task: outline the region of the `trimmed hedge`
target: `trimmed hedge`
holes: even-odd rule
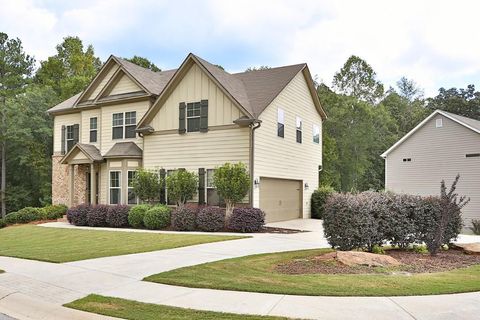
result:
[[[261,209],[257,208],[235,208],[232,213],[228,220],[228,229],[238,232],[256,232],[260,231],[265,223],[265,213]]]
[[[323,217],[324,211],[324,207],[328,197],[335,193],[335,191],[332,187],[328,186],[321,186],[311,194],[311,217],[315,219],[322,219]]]
[[[87,226],[87,213],[91,210],[92,206],[89,204],[81,204],[74,207],[68,209],[67,214],[67,221],[71,224],[75,225],[76,226]]]
[[[90,210],[87,213],[87,222],[88,226],[93,227],[106,227],[107,225],[106,218],[109,207],[108,205],[101,204],[97,204],[99,205],[92,206]]]
[[[216,232],[221,230],[225,228],[226,212],[224,208],[208,206],[203,208],[198,212],[197,217],[196,224],[197,222],[197,228],[203,231],[212,232]]]
[[[128,215],[128,222],[131,227],[136,228],[143,228],[145,227],[144,222],[143,223],[145,213],[151,208],[151,205],[145,204],[140,204],[142,205],[137,205],[130,208]]]
[[[130,226],[129,225],[128,218],[130,207],[127,205],[113,205],[115,206],[110,206],[107,211],[106,218],[106,223],[108,227],[118,228],[122,228]]]
[[[171,222],[173,230],[184,231],[194,231],[196,228],[196,220],[197,210],[191,207],[185,206],[176,208],[171,215]]]
[[[4,220],[7,225],[16,224],[17,222],[17,212],[13,212],[9,213],[5,216]]]
[[[153,207],[146,211],[143,221],[146,228],[153,230],[165,228],[170,225],[171,217],[171,210],[168,206],[164,205],[158,205]]]
[[[15,223],[22,224],[32,222],[32,221],[43,220],[43,212],[41,208],[30,207],[26,207],[14,213],[11,213],[6,216],[6,222],[9,224],[17,224]]]
[[[49,205],[43,208],[42,207],[43,213],[43,218],[46,220],[55,220],[63,217],[66,213],[68,209],[69,208],[65,205],[62,204],[58,205]]]

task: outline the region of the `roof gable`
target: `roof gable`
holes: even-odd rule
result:
[[[95,100],[96,101],[103,98],[110,96],[116,95],[136,92],[140,92],[146,94],[145,90],[143,90],[131,76],[125,73],[122,69],[118,69],[117,71],[103,88],[98,95]]]
[[[61,164],[67,164],[73,161],[73,162],[78,161],[83,163],[87,163],[100,162],[104,160],[100,152],[94,145],[77,143],[74,147],[72,147],[68,153],[61,159]]]

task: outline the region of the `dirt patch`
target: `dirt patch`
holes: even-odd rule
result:
[[[392,250],[388,250],[386,254],[401,262],[401,266],[391,267],[354,266],[348,266],[332,259],[323,259],[322,255],[318,256],[307,257],[302,259],[296,259],[280,264],[275,267],[276,272],[287,274],[384,274],[401,274],[441,272],[480,264],[480,256],[464,254],[462,250],[449,249],[451,250],[441,252],[435,256],[427,254],[420,254],[412,251]]]

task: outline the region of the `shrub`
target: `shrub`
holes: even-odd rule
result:
[[[164,180],[162,179],[157,171],[149,170],[141,168],[135,172],[135,176],[132,182],[133,191],[137,197],[141,200],[152,204],[159,199],[160,193],[164,187]]]
[[[385,251],[383,247],[378,245],[374,245],[372,249],[372,253],[377,254],[385,254]]]
[[[16,218],[14,223],[18,223],[20,224],[27,223],[38,220],[42,220],[43,218],[43,214],[42,209],[38,208],[30,207],[26,207],[16,212],[15,217]]]
[[[17,212],[12,212],[8,214],[7,214],[4,219],[7,225],[9,225],[17,223]]]
[[[6,227],[7,225],[7,224],[4,218],[0,218],[0,229]]]
[[[428,254],[429,252],[426,246],[424,245],[415,245],[417,244],[413,245],[412,249],[415,253],[424,254]]]
[[[99,205],[92,206],[90,210],[87,213],[87,225],[91,227],[103,227],[107,226],[106,219],[107,213],[109,209],[109,205],[97,204]]]
[[[118,228],[128,227],[129,225],[128,218],[130,207],[127,205],[117,205],[113,206],[109,206],[106,216],[106,223],[109,227]]]
[[[68,209],[69,208],[65,205],[61,204],[57,205],[49,205],[43,208],[43,218],[47,220],[53,220],[61,218],[65,215]]]
[[[317,219],[321,219],[323,218],[324,206],[328,197],[336,191],[331,187],[329,186],[322,186],[316,190],[312,193],[311,200],[311,214],[312,218]]]
[[[234,164],[227,163],[215,169],[213,177],[213,184],[217,190],[218,195],[225,200],[226,208],[226,215],[230,216],[236,203],[240,203],[247,194],[250,187],[250,178],[245,164],[241,163]]]
[[[68,209],[67,214],[67,221],[71,224],[75,225],[76,226],[86,226],[87,224],[87,214],[91,209],[92,208],[90,204],[81,204],[74,207]]]
[[[265,213],[261,209],[257,208],[235,208],[232,213],[228,220],[228,228],[233,231],[240,232],[257,232],[261,230],[265,222]]]
[[[198,212],[197,217],[197,226],[199,230],[210,232],[216,232],[222,230],[225,226],[225,220],[226,214],[225,209],[218,207],[212,207],[208,206],[203,208]]]
[[[171,216],[171,220],[172,226],[174,230],[183,231],[191,231],[195,230],[196,226],[196,221],[197,209],[187,206],[177,207],[172,213]]]
[[[128,222],[131,227],[136,228],[144,228],[145,226],[143,221],[145,213],[151,208],[151,206],[147,204],[143,204],[141,205],[137,205],[131,208],[130,209],[128,215]]]
[[[391,194],[392,199],[391,208],[389,213],[390,217],[383,217],[389,220],[381,225],[386,225],[386,230],[384,230],[385,240],[390,242],[391,245],[400,247],[400,248],[404,249],[415,242],[416,226],[415,221],[416,209],[423,200],[420,196],[408,195],[403,194],[399,195]]]
[[[188,171],[184,169],[180,169],[174,171],[167,176],[166,180],[166,184],[168,195],[169,201],[173,201],[179,206],[183,206],[187,200],[192,199],[197,191],[198,187],[198,179],[197,175],[193,172]]]
[[[161,229],[169,226],[171,218],[170,215],[171,210],[168,206],[164,205],[159,205],[153,207],[146,211],[144,218],[144,224],[147,229]]]
[[[471,222],[472,226],[470,228],[475,235],[480,235],[480,220],[474,219]]]

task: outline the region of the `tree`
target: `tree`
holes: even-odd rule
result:
[[[167,190],[169,201],[175,202],[179,207],[183,207],[187,200],[192,199],[195,194],[196,194],[198,186],[198,176],[193,172],[188,171],[184,169],[180,169],[174,171],[167,176],[166,182]]]
[[[52,87],[62,100],[64,100],[85,89],[97,73],[101,66],[101,62],[99,58],[95,56],[93,46],[89,44],[85,50],[82,40],[77,37],[73,37],[69,36],[64,38],[62,43],[56,46],[57,54],[48,58],[47,60],[41,62],[41,65],[36,74],[35,78],[35,82],[42,85],[47,85]]]
[[[224,199],[226,206],[226,213],[227,217],[230,216],[236,203],[240,202],[244,199],[248,192],[250,187],[250,178],[245,164],[241,163],[231,164],[226,162],[225,164],[215,169],[213,177],[213,183],[220,197]]]
[[[399,95],[411,102],[418,99],[422,99],[423,98],[424,90],[418,87],[418,86],[415,81],[405,78],[407,77],[403,77],[398,81],[397,82],[397,86],[399,90]]]
[[[25,53],[23,49],[22,42],[18,39],[9,39],[8,35],[0,32],[0,101],[1,115],[0,131],[1,165],[0,199],[1,203],[1,216],[4,217],[6,213],[6,177],[7,173],[6,168],[6,151],[8,135],[7,136],[6,117],[7,110],[6,103],[7,99],[14,97],[23,90],[28,82],[34,67],[34,59]]]
[[[133,190],[136,196],[142,201],[151,204],[155,203],[159,199],[161,190],[164,186],[164,182],[161,178],[158,172],[154,170],[149,170],[141,168],[136,170],[136,173],[132,183]]]
[[[372,67],[364,60],[355,55],[351,55],[338,73],[334,74],[333,85],[334,89],[339,92],[346,95],[351,96],[366,102],[373,103],[383,96],[384,90],[383,84],[380,83],[376,78],[376,74]]]
[[[442,88],[439,89],[439,94],[433,98],[427,99],[427,107],[430,112],[438,109],[453,113],[478,120],[480,120],[480,92],[475,91],[475,85],[468,85],[467,89],[457,88],[446,89]]]
[[[257,71],[262,70],[266,70],[271,69],[271,67],[264,65],[262,65],[258,67],[250,67],[245,70],[245,72]]]
[[[162,70],[159,68],[152,62],[146,58],[140,56],[134,55],[134,57],[126,60],[131,62],[137,65],[155,72],[159,72]]]

